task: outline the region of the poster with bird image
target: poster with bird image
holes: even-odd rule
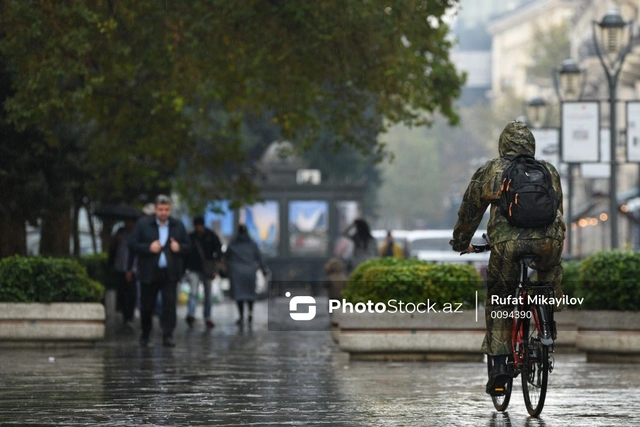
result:
[[[290,201],[288,216],[289,238],[290,250],[293,255],[311,255],[326,256],[329,238],[328,233],[328,202],[324,201],[310,200]]]

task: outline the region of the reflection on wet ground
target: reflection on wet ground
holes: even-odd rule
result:
[[[234,325],[235,313],[233,304],[222,303],[215,306],[214,319],[218,326],[208,333],[202,324],[192,331],[185,329],[182,311],[174,349],[161,347],[159,336],[151,348],[141,349],[137,344],[137,336],[115,334],[94,349],[44,350],[3,350],[0,354],[0,425],[131,426],[241,425],[424,426],[614,426],[640,425],[640,370],[634,365],[587,364],[582,354],[557,355],[546,406],[540,419],[528,419],[518,384],[507,414],[496,413],[484,392],[485,368],[481,363],[428,363],[350,362],[331,340],[330,332],[267,332],[266,303],[258,303],[254,328],[239,329]]]

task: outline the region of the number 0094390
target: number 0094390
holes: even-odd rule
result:
[[[506,310],[495,310],[491,312],[491,318],[495,319],[510,318],[517,318],[515,319],[521,318],[532,319],[532,311],[520,311],[514,310],[510,311]]]

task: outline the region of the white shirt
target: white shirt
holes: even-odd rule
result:
[[[167,220],[163,226],[157,218],[156,220],[158,226],[159,234],[159,240],[162,247],[164,247],[169,237],[169,221]],[[158,268],[167,268],[167,260],[164,252],[161,252],[158,263]]]

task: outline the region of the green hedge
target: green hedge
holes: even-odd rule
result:
[[[463,303],[465,308],[475,307],[475,299],[477,290],[479,301],[483,301],[485,297],[482,278],[472,266],[464,264],[434,264],[414,259],[402,260],[390,258],[381,258],[367,261],[358,267],[350,276],[343,294],[344,298],[352,303],[369,301],[376,302],[386,302],[392,298],[407,303],[415,303],[424,302],[428,299],[441,305],[448,303]]]
[[[576,292],[576,297],[584,297],[584,302],[579,308],[583,309],[594,310],[640,311],[640,288],[638,284],[640,280],[640,254],[629,250],[609,250],[594,254],[582,260],[578,269],[578,286]]]
[[[88,277],[86,269],[77,262],[71,259],[40,257],[29,257],[13,256],[0,260],[0,302],[39,302],[43,303],[56,302],[100,302],[104,292],[104,286]]]
[[[406,259],[397,258],[391,257],[384,257],[380,258],[373,258],[366,261],[362,263],[351,273],[349,277],[349,281],[357,282],[362,281],[363,276],[366,270],[372,267],[383,266],[412,265],[421,265],[427,263],[424,261],[420,261],[414,258]]]

